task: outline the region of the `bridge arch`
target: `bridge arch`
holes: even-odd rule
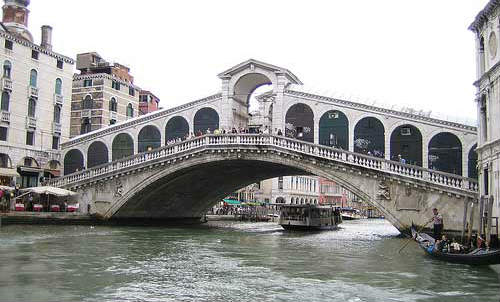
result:
[[[165,145],[169,140],[174,140],[178,138],[184,139],[189,133],[190,128],[188,121],[182,116],[178,115],[170,118],[168,120],[164,128],[165,130]]]
[[[205,134],[208,128],[212,132],[219,127],[219,122],[220,120],[218,112],[214,109],[210,107],[204,107],[197,110],[193,119],[193,127],[195,134],[199,131],[204,134]]]
[[[123,132],[118,134],[113,138],[112,143],[112,159],[113,161],[121,159],[130,156],[134,154],[134,142],[133,137],[129,133]]]
[[[409,123],[397,126],[392,132],[390,138],[390,160],[398,160],[399,154],[404,159],[406,164],[410,164],[420,166],[422,166],[423,162],[422,154],[423,148],[423,139],[422,134],[419,129],[415,126]]]
[[[109,153],[108,148],[104,142],[100,141],[94,141],[89,147],[87,151],[87,168],[91,168],[97,166],[107,163],[108,163],[109,159],[109,157],[108,159]]]
[[[314,113],[310,106],[304,103],[295,103],[289,107],[286,111],[285,120],[285,135],[289,137],[293,137],[301,140],[313,143],[314,141]]]
[[[478,179],[478,170],[477,166],[478,160],[478,155],[476,151],[477,146],[477,142],[469,149],[468,156],[468,177],[471,178]]]
[[[385,153],[385,128],[383,123],[376,117],[371,116],[367,116],[362,118],[355,124],[354,133],[354,152],[361,153],[369,153],[374,156],[381,157],[383,158]]]
[[[462,175],[462,144],[459,138],[455,134],[448,132],[440,132],[432,137],[428,145],[428,154],[429,168],[444,172],[460,175]]]
[[[64,159],[64,175],[67,175],[84,169],[84,156],[81,150],[75,148],[70,150],[65,154]]]
[[[349,120],[347,116],[342,111],[336,110],[329,110],[322,115],[319,122],[319,143],[322,145],[330,146],[343,149],[344,150],[349,150]]]
[[[235,78],[235,83],[233,89],[233,96],[248,106],[249,106],[250,97],[256,89],[262,86],[267,85],[274,85],[273,81],[266,75],[264,73],[251,71],[242,75],[236,79]]]
[[[138,148],[137,152],[140,153],[155,149],[161,147],[161,133],[159,129],[154,125],[146,125],[139,132],[137,140],[138,144]]]

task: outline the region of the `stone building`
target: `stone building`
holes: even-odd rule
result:
[[[159,110],[159,107],[160,99],[151,92],[146,90],[142,90],[141,89],[139,101],[140,99],[139,106],[139,115],[143,115]]]
[[[72,137],[106,127],[110,125],[124,121],[139,115],[139,97],[141,89],[134,84],[134,79],[130,72],[129,68],[118,63],[110,63],[106,61],[96,52],[77,54],[76,67],[81,73],[73,76],[73,85],[71,105],[71,116],[70,135]]]
[[[42,177],[58,176],[61,163],[59,149],[59,144],[67,140],[70,134],[68,128],[62,125],[69,125],[70,113],[69,97],[71,93],[71,84],[74,65],[74,61],[70,58],[57,53],[52,50],[52,28],[48,26],[42,26],[42,40],[40,44],[36,44],[28,28],[29,0],[4,0],[3,13],[3,20],[0,27],[0,47],[4,48],[0,53],[0,60],[2,65],[1,94],[0,147],[0,180],[2,185],[13,185],[17,183],[22,187],[37,186]]]
[[[499,51],[500,19],[500,1],[491,0],[480,13],[476,17],[473,23],[469,26],[469,30],[473,31],[475,35],[477,68],[476,69],[476,80],[474,84],[477,88],[476,100],[479,126],[478,132],[478,144],[476,150],[478,154],[478,169],[480,188],[480,196],[484,197],[488,196],[493,198],[493,216],[499,216],[500,184],[500,93],[499,87],[500,81],[500,55]]]

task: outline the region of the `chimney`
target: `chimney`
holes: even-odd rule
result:
[[[41,47],[46,49],[50,51],[52,50],[52,27],[47,25],[43,25],[41,28],[42,32],[41,39]]]

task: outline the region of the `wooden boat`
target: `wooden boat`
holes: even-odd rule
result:
[[[280,215],[279,224],[286,230],[293,230],[312,231],[336,229],[341,222],[340,209],[329,206],[324,206],[308,204],[299,205],[288,204],[284,205],[280,205]]]
[[[413,226],[412,229],[412,235],[422,249],[430,256],[436,259],[453,263],[467,264],[472,265],[491,265],[500,264],[500,249],[493,249],[479,248],[467,253],[451,253],[438,251],[435,247],[435,239],[429,235],[424,233],[418,233]]]
[[[356,220],[366,218],[359,213],[359,210],[352,208],[342,208],[341,211],[342,220]]]

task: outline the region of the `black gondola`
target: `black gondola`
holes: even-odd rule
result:
[[[433,248],[435,245],[435,239],[429,235],[424,233],[418,233],[413,226],[412,229],[412,235],[422,249],[430,256],[436,259],[453,263],[467,264],[472,265],[491,265],[500,264],[500,249],[492,249],[478,248],[468,253],[449,253],[441,252]]]

